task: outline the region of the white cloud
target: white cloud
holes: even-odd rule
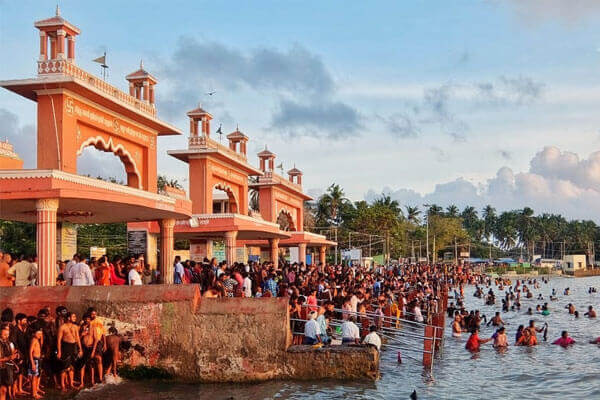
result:
[[[570,218],[600,220],[600,152],[593,153],[586,159],[581,159],[577,154],[561,150],[555,147],[547,146],[532,158],[529,171],[515,173],[510,167],[503,167],[498,170],[495,176],[487,180],[484,184],[478,185],[468,181],[462,177],[446,183],[436,185],[431,193],[420,194],[410,189],[402,188],[398,190],[384,189],[393,199],[398,200],[401,204],[414,205],[433,203],[443,206],[454,204],[460,207],[471,205],[481,209],[485,204],[490,204],[500,210],[516,209],[529,206],[539,213],[547,212],[558,213]],[[377,192],[370,190],[364,196],[370,202],[378,196]]]

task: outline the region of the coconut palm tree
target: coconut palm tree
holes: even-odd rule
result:
[[[456,205],[452,204],[446,208],[446,215],[447,217],[451,217],[453,218],[458,217],[459,211],[458,207]]]
[[[419,206],[405,206],[406,212],[406,217],[409,222],[411,222],[416,225],[420,224],[420,217],[421,212],[418,207]]]
[[[340,208],[345,204],[350,202],[345,196],[343,189],[337,184],[333,183],[327,190],[325,194],[320,198],[319,202],[322,206],[323,210],[334,225],[339,225],[341,221],[340,220]]]

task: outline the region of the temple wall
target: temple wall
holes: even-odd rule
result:
[[[237,298],[227,299],[205,299],[200,297],[197,285],[176,286],[152,285],[137,287],[90,287],[12,288],[0,289],[0,308],[11,307],[15,312],[24,312],[29,315],[36,314],[41,307],[48,306],[53,311],[59,305],[63,305],[80,316],[90,306],[96,308],[106,325],[114,324],[126,341],[128,350],[124,352],[124,363],[131,366],[154,366],[165,370],[181,381],[198,382],[247,382],[274,379],[376,379],[378,375],[378,353],[375,349],[343,347],[315,350],[307,346],[289,346],[291,342],[286,299],[276,298],[252,299]]]

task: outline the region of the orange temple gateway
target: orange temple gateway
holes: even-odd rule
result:
[[[216,257],[229,262],[278,261],[284,248],[289,248],[290,261],[324,263],[327,248],[336,244],[323,236],[303,231],[304,202],[312,199],[302,191],[302,172],[294,167],[285,178],[275,173],[275,155],[266,149],[258,154],[260,167],[251,166],[247,157],[247,136],[238,129],[227,136],[228,147],[210,138],[211,115],[200,107],[189,111],[189,144],[187,149],[168,151],[170,155],[189,164],[190,200],[184,191],[168,187],[159,194],[157,187],[157,136],[183,134],[180,130],[157,118],[155,103],[156,78],[142,67],[125,77],[130,88],[127,93],[76,66],[75,43],[80,30],[61,16],[58,7],[55,17],[35,22],[41,40],[36,78],[0,81],[1,86],[37,103],[37,169],[22,169],[23,163],[8,142],[0,142],[0,219],[37,223],[37,250],[40,286],[55,285],[57,253],[57,222],[77,224],[127,222],[129,239],[140,234],[152,237],[159,246],[152,247],[146,243],[140,251],[146,254],[151,264],[159,267],[163,283],[172,283],[173,247],[175,238],[188,239],[190,243],[190,257],[195,260]],[[78,157],[89,146],[116,155],[123,164],[126,175],[126,186],[76,174]],[[252,193],[254,210],[249,209]]]

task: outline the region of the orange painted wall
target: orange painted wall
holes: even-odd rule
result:
[[[212,158],[189,159],[189,170],[190,184],[189,191],[193,206],[193,213],[197,214],[212,213],[213,195],[212,197],[213,188],[218,185],[229,188],[237,203],[237,213],[247,215],[248,211],[248,196],[247,175],[227,165]]]
[[[53,91],[38,94],[38,169],[57,169],[72,173],[77,173],[77,153],[89,138],[102,137],[104,144],[96,147],[102,147],[112,143],[113,149],[122,160],[129,178],[128,185],[157,193],[156,133],[128,121],[117,114],[107,112],[90,102],[84,102],[65,91]],[[137,167],[139,182],[133,173]],[[117,150],[120,145],[123,150]]]
[[[14,158],[4,157],[0,156],[0,169],[22,169],[23,167],[23,160]]]

